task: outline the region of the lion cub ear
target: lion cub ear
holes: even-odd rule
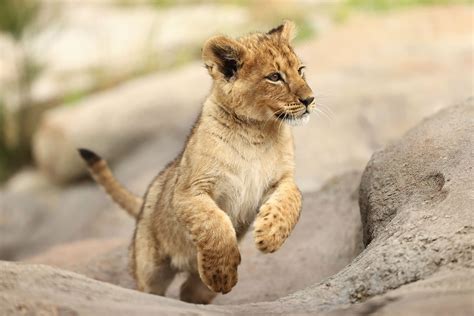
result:
[[[213,79],[225,78],[223,79],[228,80],[235,76],[242,65],[246,50],[245,47],[235,40],[224,36],[215,36],[206,41],[202,50],[202,57],[206,67]]]
[[[296,26],[294,22],[287,20],[285,20],[282,24],[270,30],[267,34],[269,35],[278,36],[283,40],[290,42],[296,37]]]

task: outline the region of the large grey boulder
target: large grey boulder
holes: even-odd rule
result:
[[[171,152],[176,149],[169,147],[170,140],[174,147],[184,142],[185,136],[201,108],[201,103],[207,93],[210,82],[204,69],[197,63],[177,71],[151,75],[123,84],[116,88],[87,98],[71,107],[60,107],[47,112],[43,117],[33,140],[33,154],[38,167],[55,182],[66,182],[86,173],[85,165],[78,155],[77,148],[91,148],[110,161],[118,161],[117,157],[127,155],[151,138],[156,142],[160,142],[161,150],[154,154],[161,158],[164,152]]]
[[[359,302],[376,295],[382,294],[406,284],[428,278],[432,275],[441,271],[467,270],[472,267],[472,249],[474,245],[474,230],[472,224],[472,213],[473,209],[472,192],[474,186],[473,165],[474,105],[472,98],[461,105],[449,108],[424,121],[405,135],[402,139],[375,155],[362,176],[360,196],[360,204],[366,243],[370,240],[370,244],[350,265],[323,283],[294,294],[286,300],[297,297],[313,297],[307,303],[314,308],[328,304]],[[472,284],[462,289],[472,289]]]
[[[94,184],[85,183],[72,187],[61,189],[48,184],[40,189],[21,191],[10,191],[0,192],[0,259],[7,260],[19,260],[41,252],[56,244],[88,238],[98,238],[128,235],[130,230],[133,226],[133,220],[122,211],[118,210]]]
[[[474,296],[474,292],[472,271],[468,269],[462,269],[453,271],[443,271],[436,273],[424,280],[408,284],[392,290],[383,295],[374,297],[360,304],[354,304],[350,306],[331,311],[326,315],[335,316],[364,316],[369,315],[386,316],[390,315],[395,316],[401,315],[406,316],[417,316],[424,315],[435,316],[458,315],[471,315],[474,308],[474,303],[472,299]]]
[[[361,212],[364,225],[364,240],[367,244],[379,235],[391,236],[397,233],[394,226],[387,226],[390,222],[402,217],[417,219],[421,222],[441,224],[439,233],[453,233],[469,229],[474,209],[473,193],[474,165],[474,99],[471,98],[462,105],[442,111],[435,116],[426,120],[416,128],[412,130],[400,141],[373,155],[367,166],[362,179],[360,199]],[[453,236],[442,241],[435,239],[427,242],[439,243],[443,252],[446,248],[441,244],[450,245],[454,243]],[[458,225],[441,225],[444,222],[450,222],[451,217],[459,217],[456,221]],[[467,227],[461,226],[465,219]]]

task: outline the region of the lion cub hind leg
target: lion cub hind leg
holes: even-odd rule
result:
[[[139,290],[148,293],[157,295],[164,296],[167,289],[170,284],[174,278],[176,271],[170,265],[168,260],[161,263],[152,262],[142,265],[141,269],[137,269],[136,276],[137,274],[137,281]]]
[[[134,241],[133,252],[132,251],[134,266],[134,272],[137,284],[138,290],[148,293],[164,296],[168,287],[174,278],[177,272],[171,265],[171,259],[158,251],[156,243],[152,239],[149,233],[144,230],[147,228],[139,224]]]
[[[174,278],[177,271],[171,267],[169,258],[163,257],[158,257],[154,254],[152,248],[138,247],[135,251],[136,260],[135,273],[138,290],[148,293],[157,295],[164,296],[168,287]]]
[[[198,304],[209,304],[217,294],[211,290],[204,284],[200,278],[198,273],[191,273],[186,280],[181,286],[180,291],[180,300],[191,303]]]

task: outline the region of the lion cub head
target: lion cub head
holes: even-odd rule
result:
[[[295,34],[295,27],[293,23],[286,20],[283,24],[265,33],[254,33],[235,40],[225,36],[217,36],[210,39],[204,45],[202,54],[205,65],[214,81],[213,94],[214,101],[226,107],[238,116],[245,119],[262,122],[279,122],[283,121],[292,125],[298,125],[308,121],[310,112],[314,106],[314,99],[312,91],[305,80],[304,71],[305,67],[296,55],[291,46],[291,42]]]

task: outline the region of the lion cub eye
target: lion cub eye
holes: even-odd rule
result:
[[[267,76],[266,79],[267,79],[273,82],[282,81],[283,79],[280,73],[276,72],[274,73],[273,73]]]
[[[306,68],[305,66],[301,66],[298,70],[298,74],[302,77],[304,76],[304,69]]]

